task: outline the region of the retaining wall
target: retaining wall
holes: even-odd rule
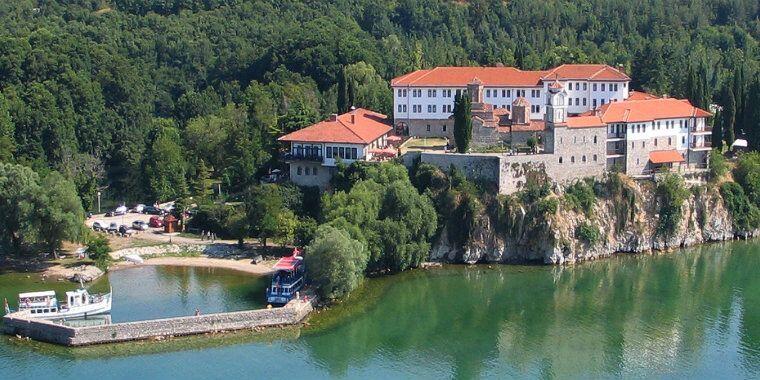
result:
[[[50,321],[32,318],[27,312],[17,312],[5,316],[3,330],[5,334],[25,336],[35,340],[69,346],[78,346],[148,339],[158,337],[189,335],[298,324],[313,310],[313,297],[308,300],[295,300],[280,308],[264,309],[160,319],[97,326],[77,327],[68,327]]]

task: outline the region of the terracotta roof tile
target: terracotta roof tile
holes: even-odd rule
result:
[[[531,120],[529,124],[515,124],[511,125],[511,132],[538,132],[546,130],[546,124],[544,120]]]
[[[565,123],[568,128],[585,128],[602,127],[606,127],[606,125],[599,116],[593,115],[588,116],[584,116],[568,117]]]
[[[279,138],[278,141],[295,142],[299,141],[308,142],[320,142],[343,143],[368,144],[392,130],[385,115],[364,109],[359,108],[353,111],[355,118],[353,124],[351,121],[351,112],[339,115],[335,121],[328,120],[322,121],[286,135]]]
[[[662,150],[660,151],[651,151],[649,154],[649,158],[651,162],[656,164],[667,163],[683,162],[685,161],[682,155],[676,150]]]
[[[608,103],[599,108],[599,111],[602,119],[605,123],[628,122],[642,122],[663,119],[701,117],[707,117],[713,115],[708,112],[691,105],[688,100],[684,100],[672,98],[655,98],[657,99],[639,100],[630,100]]]
[[[432,69],[420,70],[395,78],[391,82],[391,86],[404,86],[408,85],[421,86],[458,86],[463,87],[470,83],[476,78],[487,86],[539,86],[541,78],[547,71],[524,71],[511,67],[437,67]]]
[[[602,64],[563,64],[554,69],[550,70],[544,78],[565,79],[575,79],[618,81],[627,81],[631,78],[622,72],[608,65]]]
[[[629,96],[627,100],[643,100],[658,99],[659,97],[655,95],[643,92],[637,91],[629,91]]]

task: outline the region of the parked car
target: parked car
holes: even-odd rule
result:
[[[117,216],[124,215],[126,214],[128,210],[127,207],[122,205],[122,206],[117,207],[113,212],[113,216]]]
[[[118,227],[117,223],[110,223],[107,229],[107,232],[110,233],[118,233]]]
[[[164,211],[162,209],[152,206],[147,206],[143,208],[143,212],[144,214],[155,215],[163,215]]]
[[[105,217],[110,217],[114,216],[114,212],[113,211],[109,211],[105,213]]]
[[[132,210],[132,212],[139,213],[143,213],[143,211],[146,206],[143,204],[137,204]]]
[[[94,221],[92,225],[92,229],[95,231],[106,231],[107,229],[105,222],[101,221]]]
[[[118,234],[122,236],[127,237],[132,235],[137,232],[127,227],[126,225],[121,225],[118,230]]]
[[[148,225],[145,221],[139,220],[132,222],[132,228],[135,230],[139,231],[143,231],[148,229]]]
[[[149,227],[157,228],[158,227],[163,227],[163,220],[158,216],[154,216],[150,218],[148,223]]]

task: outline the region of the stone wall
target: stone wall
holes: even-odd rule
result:
[[[400,120],[400,122],[405,122],[408,128],[408,133],[410,136],[425,137],[447,137],[450,139],[454,139],[453,132],[454,119],[432,119],[428,120],[424,119],[413,119],[411,120]],[[430,126],[430,130],[428,132],[428,125]],[[446,126],[445,130],[442,126]]]
[[[25,336],[35,340],[69,346],[77,346],[149,339],[157,337],[179,336],[297,324],[302,321],[313,309],[313,298],[306,300],[295,300],[280,308],[264,309],[183,317],[171,318],[83,327],[67,327],[49,321],[31,318],[27,312],[19,312],[4,316],[3,329],[5,334]]]
[[[330,180],[336,171],[336,168],[327,166],[322,166],[321,162],[299,161],[290,163],[290,178],[292,182],[300,186],[316,186],[323,190],[328,186]],[[316,175],[314,174],[314,170],[316,170]]]
[[[490,182],[495,184],[499,184],[500,168],[500,154],[476,154],[472,153],[468,154],[442,153],[432,152],[421,152],[420,157],[421,162],[436,166],[447,172],[452,165],[462,172],[469,179]]]

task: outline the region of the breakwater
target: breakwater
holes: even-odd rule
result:
[[[40,341],[67,346],[79,346],[171,337],[281,326],[299,324],[313,309],[314,297],[309,297],[292,301],[280,308],[263,309],[209,314],[205,315],[168,318],[82,327],[70,327],[51,321],[32,318],[28,312],[16,312],[3,317],[3,332],[10,335],[16,335]]]

